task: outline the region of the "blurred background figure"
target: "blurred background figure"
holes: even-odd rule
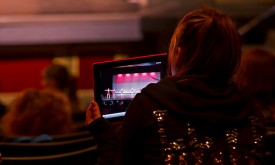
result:
[[[235,76],[235,80],[240,89],[242,89],[252,96],[262,111],[265,119],[266,129],[266,136],[265,140],[266,146],[264,164],[275,164],[275,103],[275,55],[271,52],[261,48],[255,48],[247,51],[243,53],[240,66]]]
[[[47,67],[43,70],[42,77],[42,87],[46,90],[51,90],[57,92],[61,92],[68,96],[72,109],[74,119],[77,120],[84,119],[85,110],[83,109],[85,108],[83,104],[79,101],[77,94],[77,78],[70,74],[66,67],[62,65],[58,64],[52,64]]]
[[[0,120],[1,118],[6,112],[6,105],[0,101]]]
[[[6,108],[7,109],[5,104],[3,104],[0,100],[0,122],[2,118],[6,112]],[[0,128],[0,138],[2,135],[2,131]],[[0,154],[1,154],[1,153],[0,152]],[[1,162],[1,161],[0,160],[0,162]]]
[[[23,91],[7,106],[8,112],[3,116],[1,125],[4,138],[18,137],[29,136],[38,136],[44,134],[52,135],[56,135],[68,133],[74,131],[74,128],[69,101],[65,95],[59,92],[49,91],[42,91],[35,89],[27,89]]]
[[[235,76],[235,80],[240,88],[244,90],[250,94],[258,103],[261,108],[262,108],[267,126],[275,124],[275,55],[269,51],[261,48],[254,48],[243,53],[242,57],[241,64],[236,75]]]

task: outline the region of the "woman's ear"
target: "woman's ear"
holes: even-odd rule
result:
[[[176,54],[175,63],[177,67],[180,63],[180,61],[182,54],[182,48],[181,47],[177,47],[177,51],[175,52]]]
[[[177,74],[178,72],[179,67],[181,64],[182,49],[183,48],[178,47],[177,48],[174,53],[174,60],[171,66],[171,74],[172,76]]]

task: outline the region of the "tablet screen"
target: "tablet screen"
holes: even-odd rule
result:
[[[94,93],[95,101],[99,104],[102,116],[107,119],[111,121],[122,121],[126,111],[128,105],[133,99],[137,93],[140,93],[141,89],[145,87],[151,83],[156,83],[164,77],[166,76],[167,54],[158,54],[156,55],[150,55],[131,58],[120,60],[108,61],[96,63],[93,64],[94,84]]]

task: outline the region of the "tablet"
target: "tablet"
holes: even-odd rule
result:
[[[93,64],[94,95],[94,99],[99,105],[101,112],[102,116],[110,121],[118,122],[122,121],[126,111],[128,105],[133,99],[137,93],[140,93],[141,89],[145,87],[151,83],[156,83],[166,76],[167,60],[167,53],[163,54],[158,54],[141,56],[129,58],[118,60],[98,62]]]

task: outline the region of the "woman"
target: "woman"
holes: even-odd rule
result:
[[[235,164],[249,164],[249,162],[260,163],[263,143],[264,128],[261,121],[261,115],[251,98],[238,89],[231,79],[238,67],[241,55],[241,44],[240,37],[234,24],[231,19],[220,11],[207,7],[188,12],[180,21],[171,39],[168,57],[168,69],[171,76],[167,77],[155,84],[150,84],[141,91],[128,106],[122,126],[121,135],[116,134],[109,123],[101,117],[97,103],[93,101],[86,111],[86,123],[93,136],[97,139],[100,155],[98,164],[183,164],[187,162],[191,164],[224,164],[228,163]]]
[[[72,108],[74,120],[78,122],[80,117],[81,117],[81,121],[84,115],[85,117],[85,109],[83,103],[78,99],[77,92],[77,81],[76,77],[75,77],[70,74],[65,66],[58,64],[53,64],[48,66],[43,70],[42,79],[42,85],[44,90],[49,90],[51,91],[64,93],[68,98]]]
[[[3,136],[6,138],[27,136],[32,137],[38,136],[44,134],[52,135],[56,135],[68,133],[73,132],[74,128],[73,122],[71,114],[71,107],[67,98],[64,94],[51,91],[40,91],[36,89],[27,89],[22,91],[19,96],[14,99],[8,106],[8,111],[3,117],[1,125],[2,127]]]

